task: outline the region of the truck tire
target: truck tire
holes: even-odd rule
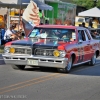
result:
[[[64,68],[58,68],[58,72],[69,73],[71,71],[72,65],[72,58],[71,56],[66,67]]]
[[[24,70],[25,69],[25,65],[12,65],[12,68],[18,70]]]
[[[94,66],[96,63],[96,52],[91,59],[91,62],[90,60],[89,65]]]

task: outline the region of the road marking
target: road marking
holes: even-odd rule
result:
[[[18,86],[11,89],[11,85],[9,90],[9,87],[8,89],[1,92],[0,93],[1,94],[15,90],[25,87],[30,86],[34,84],[36,84],[49,80],[60,77],[65,75],[67,74],[59,74],[61,73],[53,75],[53,77],[50,77],[44,76],[48,78],[41,79],[31,83],[28,83],[24,85],[22,83],[22,86]],[[52,75],[51,74],[51,76],[52,76]]]
[[[7,88],[19,85],[33,81],[34,81],[48,77],[54,76],[60,74],[58,73],[54,73],[56,74],[51,74],[49,75],[36,78],[26,81],[15,84],[2,88],[0,88],[0,90],[6,89]]]
[[[33,85],[33,84],[37,84],[42,82],[56,78],[67,75],[67,76],[70,74],[66,74],[56,73],[55,74],[51,74],[46,76],[41,76],[43,77],[36,78],[26,81],[15,84],[11,85],[6,87],[0,88],[0,92],[1,90],[0,94],[6,93],[12,91],[22,88]],[[71,75],[73,72],[77,72],[87,69],[99,66],[100,64],[98,64],[92,67],[93,66],[90,66],[88,68],[88,66],[84,68],[83,66],[83,69],[80,69],[76,71],[75,70],[70,73]],[[31,83],[30,84],[30,82],[31,82]],[[21,86],[20,87],[20,85],[21,85]]]
[[[87,66],[83,67],[85,66],[79,67],[82,69],[80,69],[75,68],[78,70],[74,70],[71,72],[73,75],[73,72],[77,72],[87,69],[96,67],[100,65],[100,63],[95,64],[97,65],[91,66]]]

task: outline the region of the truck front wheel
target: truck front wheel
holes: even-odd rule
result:
[[[68,62],[67,66],[64,68],[58,68],[58,72],[70,73],[69,72],[71,71],[72,65],[72,57],[71,57]]]
[[[12,68],[18,70],[24,70],[25,69],[25,65],[12,65]]]
[[[94,66],[96,63],[96,52],[91,59],[91,62],[90,60],[89,65]]]

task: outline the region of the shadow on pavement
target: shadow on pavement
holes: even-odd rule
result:
[[[52,68],[48,67],[50,68],[46,67],[32,67],[28,68],[25,68],[25,71],[33,71],[37,72],[35,71],[40,72],[46,72],[53,73],[57,73],[57,69],[56,68]]]
[[[92,66],[85,64],[79,66],[73,67],[71,73],[68,74],[71,74],[76,75],[89,76],[100,76],[100,63],[96,63],[95,66]]]

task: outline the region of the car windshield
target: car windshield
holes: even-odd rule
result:
[[[75,29],[68,29],[54,28],[39,28],[35,27],[31,33],[29,34],[29,38],[35,38],[33,39],[40,38],[44,38],[55,39],[59,41],[65,41],[63,42],[68,41],[75,40],[76,38]]]
[[[79,17],[78,22],[84,22],[84,18],[80,18]]]

